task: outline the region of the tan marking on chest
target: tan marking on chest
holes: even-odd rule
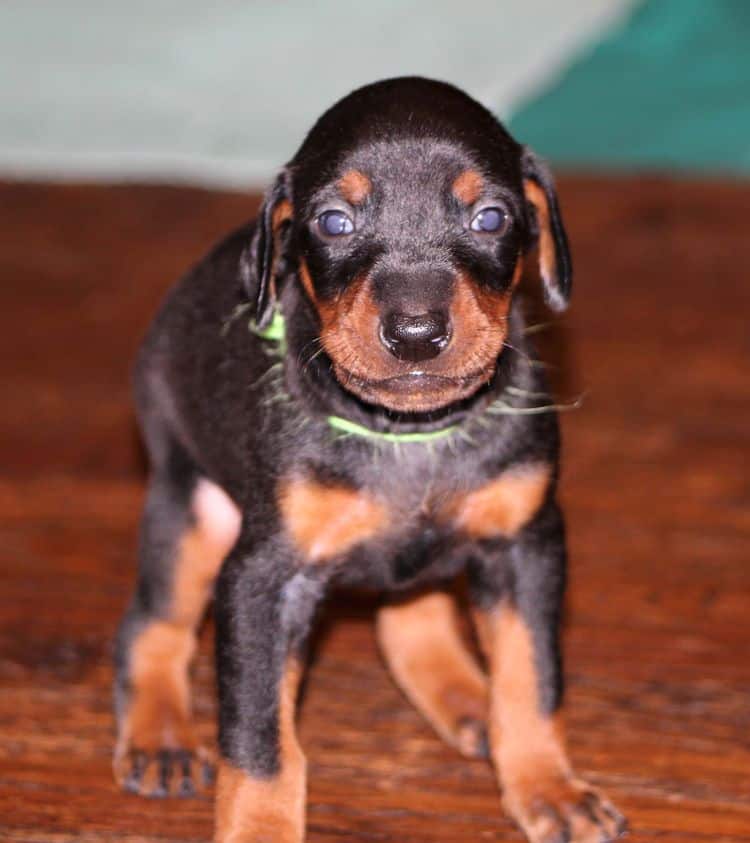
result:
[[[343,553],[360,543],[373,537],[387,527],[389,520],[388,511],[384,505],[366,493],[342,486],[328,486],[309,480],[298,479],[283,484],[279,491],[279,503],[284,524],[295,544],[304,554],[306,562],[313,563],[323,562]]]
[[[545,464],[529,466],[504,473],[499,477],[453,502],[450,513],[455,526],[473,538],[487,538],[515,535],[536,513],[542,505],[549,485],[551,473],[550,466]]]

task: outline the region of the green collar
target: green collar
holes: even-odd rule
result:
[[[364,438],[392,443],[424,443],[431,442],[451,436],[459,428],[456,424],[442,429],[426,432],[393,433],[376,431],[340,416],[331,415],[326,417],[327,424],[338,433],[348,436],[358,436]],[[266,328],[258,329],[254,322],[250,322],[250,329],[263,339],[279,343],[280,350],[285,351],[286,345],[286,331],[285,318],[277,308],[274,312],[272,320]]]
[[[339,416],[332,415],[327,417],[327,421],[330,427],[345,434],[395,443],[420,443],[430,442],[450,436],[459,428],[456,424],[445,428],[428,432],[393,433],[376,431]]]
[[[258,328],[254,321],[251,321],[250,328],[255,334],[264,339],[281,343],[285,342],[286,338],[286,332],[285,319],[279,310],[275,310],[273,317],[268,326],[262,329]]]

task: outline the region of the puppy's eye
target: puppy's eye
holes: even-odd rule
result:
[[[509,221],[508,215],[505,211],[498,207],[489,207],[481,210],[473,217],[470,227],[472,231],[486,233],[501,233],[506,229]]]
[[[334,237],[351,234],[354,230],[354,225],[352,221],[344,212],[337,210],[329,210],[321,214],[317,220],[319,228],[324,235]]]

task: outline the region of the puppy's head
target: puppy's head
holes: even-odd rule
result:
[[[519,146],[484,107],[449,85],[413,77],[380,82],[351,93],[322,116],[267,196],[245,269],[246,279],[258,296],[257,321],[269,319],[278,277],[295,274],[319,325],[320,338],[340,385],[364,401],[399,412],[429,412],[469,397],[492,377],[506,336],[510,299],[521,275],[523,256],[538,242],[540,267],[548,304],[558,310],[566,306],[571,284],[570,258],[552,181],[546,169],[527,148]]]

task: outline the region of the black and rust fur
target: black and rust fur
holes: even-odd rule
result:
[[[153,470],[141,529],[139,582],[118,636],[116,700],[119,734],[114,770],[125,789],[145,795],[189,794],[201,787],[212,758],[197,744],[191,727],[188,673],[198,623],[212,592],[215,597],[220,714],[215,840],[297,843],[304,838],[305,761],[293,730],[295,697],[316,605],[337,584],[369,587],[392,595],[377,617],[379,642],[397,683],[445,739],[466,755],[489,754],[497,769],[507,808],[533,843],[606,841],[619,836],[624,821],[604,797],[573,776],[565,751],[561,715],[562,689],[558,628],[565,575],[564,527],[555,496],[559,434],[554,414],[521,412],[550,401],[526,335],[522,310],[513,295],[526,256],[536,247],[548,304],[558,310],[566,306],[572,281],[568,249],[551,177],[532,152],[516,143],[487,110],[451,86],[415,77],[378,82],[346,97],[320,119],[267,195],[258,220],[230,235],[174,288],[148,334],[136,367],[137,407]],[[446,582],[465,571],[487,673],[464,646]],[[378,433],[453,432],[429,441],[396,441],[344,434],[328,423],[334,415]],[[286,320],[286,340],[281,344],[259,336],[277,309]],[[321,227],[321,214],[340,211],[343,234]]]

